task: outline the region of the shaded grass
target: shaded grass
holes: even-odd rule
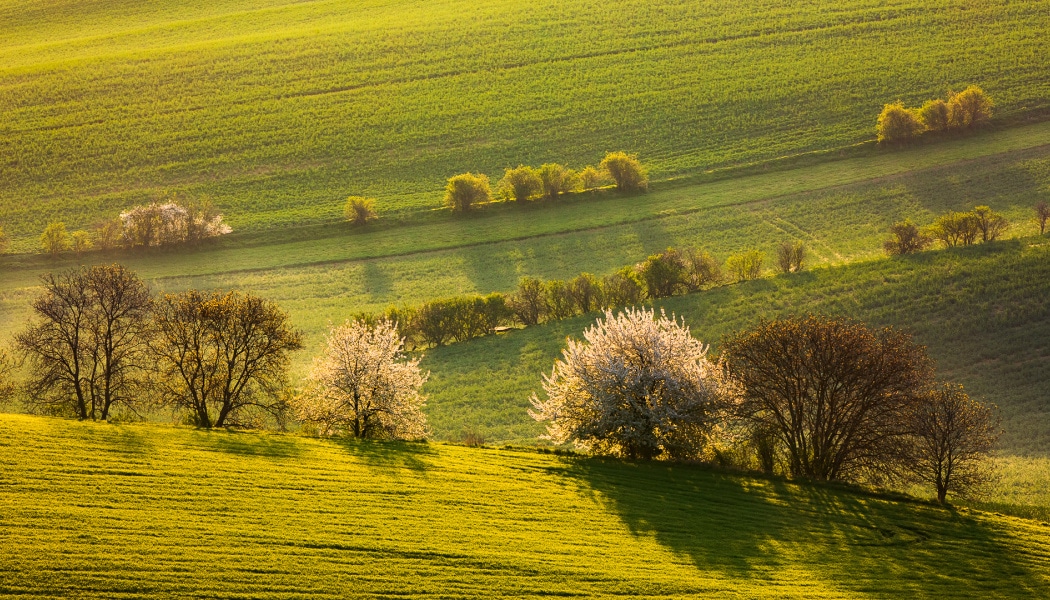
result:
[[[302,598],[405,596],[470,598],[559,596],[851,598],[856,597],[1028,597],[1045,595],[1050,587],[1050,539],[1045,528],[1028,521],[964,512],[865,494],[834,486],[813,486],[666,464],[626,464],[613,461],[436,445],[331,442],[269,434],[230,434],[151,425],[106,425],[2,414],[0,418],[0,545],[0,594],[31,597],[156,597],[160,596]],[[223,437],[250,451],[227,452]],[[269,452],[276,444],[292,451]]]

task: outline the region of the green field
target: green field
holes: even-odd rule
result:
[[[166,597],[257,598],[470,598],[574,596],[598,597],[853,598],[1040,597],[1050,594],[1050,531],[1047,524],[858,493],[846,488],[800,484],[684,466],[642,464],[444,445],[322,441],[286,435],[215,432],[151,425],[109,425],[0,414],[0,595],[7,597],[147,598]]]
[[[477,169],[496,176],[508,165],[557,161],[576,167],[596,162],[609,149],[639,152],[659,179],[715,167],[855,144],[873,138],[874,118],[883,104],[899,98],[911,104],[977,82],[996,99],[1000,117],[1017,120],[1044,112],[1050,105],[1044,58],[1050,54],[1050,5],[1045,1],[960,1],[941,2],[853,0],[844,6],[815,3],[662,1],[617,6],[590,0],[522,4],[511,0],[373,1],[325,0],[101,2],[2,0],[0,12],[0,219],[18,239],[37,234],[51,218],[82,227],[131,205],[170,192],[214,197],[236,229],[249,230],[333,220],[347,194],[377,195],[385,215],[437,207],[443,180],[453,173]]]

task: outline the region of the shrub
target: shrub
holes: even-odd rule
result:
[[[942,215],[927,229],[932,237],[942,242],[946,247],[969,246],[975,242],[980,230],[974,214],[951,211]]]
[[[375,210],[375,199],[357,196],[349,196],[344,206],[344,214],[347,221],[356,226],[361,226],[377,218],[377,214]]]
[[[934,368],[923,347],[913,343],[908,336],[889,328],[878,330],[848,319],[813,316],[766,321],[748,330],[729,336],[722,346],[722,356],[743,391],[737,414],[754,428],[775,430],[778,449],[786,455],[790,475],[825,480],[879,480],[899,467],[901,447],[908,437],[910,415],[930,382]]]
[[[972,85],[958,93],[949,93],[948,108],[948,127],[955,129],[973,128],[989,120],[992,114],[993,103],[990,97],[978,86]]]
[[[649,256],[637,269],[638,274],[645,284],[646,292],[649,298],[658,298],[669,297],[686,287],[686,275],[687,267],[681,253],[671,247],[663,252]]]
[[[456,336],[456,325],[454,311],[448,300],[432,300],[424,303],[417,308],[413,324],[424,344],[437,347],[454,340]]]
[[[610,311],[583,333],[584,341],[570,339],[561,359],[555,363],[552,374],[544,377],[543,387],[548,399],[542,401],[534,393],[530,413],[535,420],[547,422],[547,438],[556,444],[572,443],[591,452],[647,460],[662,456],[677,459],[696,458],[727,403],[729,386],[724,382],[721,369],[707,358],[707,347],[690,335],[688,328],[663,314],[657,319],[652,310],[629,309],[616,315]]]
[[[233,229],[224,222],[223,214],[219,213],[217,208],[209,198],[202,198],[182,204],[186,212],[186,223],[184,227],[185,235],[182,241],[192,244],[197,244],[207,239],[217,237],[231,233]]]
[[[602,278],[602,288],[604,296],[604,308],[613,308],[636,305],[642,301],[645,288],[643,283],[635,270],[631,267],[624,267],[613,274]]]
[[[565,282],[561,280],[551,280],[546,283],[546,293],[547,297],[546,304],[548,312],[548,319],[553,320],[559,320],[569,318],[576,315],[576,303],[569,285]]]
[[[949,120],[949,109],[948,105],[944,100],[938,99],[934,99],[924,103],[918,112],[918,119],[923,128],[927,131],[934,132],[942,132],[948,130]]]
[[[452,177],[448,180],[444,202],[453,212],[465,212],[470,210],[475,204],[491,201],[491,191],[488,177],[483,174],[464,173]]]
[[[64,223],[60,222],[51,222],[45,229],[40,238],[41,248],[43,252],[55,257],[64,252],[68,251],[72,246],[72,241]]]
[[[226,235],[232,231],[210,201],[205,199],[183,205],[175,202],[169,202],[162,204],[154,203],[136,206],[120,214],[121,229],[124,243],[129,248],[163,246],[189,242],[196,243],[208,238]]]
[[[777,249],[777,264],[781,272],[786,273],[802,271],[805,256],[805,247],[801,241],[791,242],[787,241],[780,244]]]
[[[983,242],[996,241],[1008,228],[1008,222],[1002,214],[994,211],[989,206],[976,206],[971,213],[974,222],[977,229],[980,233]]]
[[[1045,234],[1047,222],[1050,218],[1050,206],[1045,202],[1039,202],[1034,208],[1036,221],[1039,226],[1040,234],[1041,235]]]
[[[96,248],[102,251],[108,251],[117,248],[121,242],[122,232],[122,227],[120,219],[108,219],[95,225],[92,229],[92,237]]]
[[[502,198],[522,202],[535,199],[543,193],[543,183],[537,171],[531,166],[519,165],[516,169],[506,169],[503,177],[497,185],[497,191]]]
[[[648,176],[646,170],[635,155],[629,155],[623,152],[611,152],[606,155],[600,164],[600,168],[609,174],[619,190],[624,191],[640,191],[648,188]]]
[[[905,108],[899,100],[898,102],[885,105],[877,120],[877,142],[882,143],[901,143],[909,141],[922,132],[922,126],[914,111]]]
[[[741,254],[731,256],[727,259],[725,268],[729,275],[739,282],[757,279],[761,276],[762,268],[765,256],[761,251],[755,250],[750,250]]]
[[[585,314],[603,307],[604,298],[601,281],[593,275],[588,273],[582,273],[568,283],[568,292],[571,296],[574,304],[574,311],[578,314]]]
[[[292,401],[296,416],[301,421],[317,425],[322,435],[349,435],[361,438],[417,439],[427,436],[426,418],[422,410],[426,399],[419,390],[429,377],[419,369],[419,359],[407,359],[402,352],[403,342],[392,322],[383,320],[372,326],[354,320],[331,329],[326,341],[324,353],[315,360],[307,380],[306,391]]]
[[[905,255],[921,251],[928,247],[932,241],[929,236],[921,232],[918,227],[909,221],[905,220],[894,224],[890,231],[892,237],[884,242],[884,249],[890,255]]]
[[[685,284],[689,291],[697,291],[721,281],[723,276],[719,263],[709,254],[696,248],[689,247],[680,252],[685,265]]]
[[[563,193],[571,192],[578,188],[579,180],[576,174],[571,170],[559,164],[553,163],[549,163],[541,166],[538,172],[542,185],[543,196],[548,199],[553,199]]]
[[[946,384],[928,391],[911,413],[909,423],[913,436],[908,458],[911,475],[919,481],[933,485],[939,502],[943,503],[948,493],[967,495],[976,491],[991,479],[990,455],[1001,433],[999,417],[994,410],[971,399],[959,385]]]
[[[589,191],[597,189],[605,185],[608,177],[607,173],[592,166],[587,166],[579,172],[580,187],[585,191]]]
[[[79,230],[72,233],[70,237],[71,249],[78,255],[91,249],[93,245],[91,236],[87,231]]]
[[[529,277],[524,277],[520,280],[517,292],[510,298],[510,308],[521,323],[526,326],[538,324],[547,317],[547,298],[546,287],[541,280]]]

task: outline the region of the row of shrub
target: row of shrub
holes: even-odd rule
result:
[[[877,140],[881,143],[899,143],[908,141],[924,133],[941,133],[953,130],[963,130],[975,127],[991,119],[993,103],[990,97],[978,86],[972,85],[960,92],[948,91],[947,100],[935,99],[927,101],[919,108],[909,108],[899,101],[884,106],[877,120]]]
[[[694,247],[672,248],[652,255],[636,265],[624,267],[602,278],[585,272],[570,280],[542,280],[530,277],[522,278],[516,291],[509,295],[494,293],[484,296],[466,296],[429,301],[417,307],[391,307],[381,314],[358,314],[354,319],[373,325],[384,319],[396,323],[409,348],[417,349],[464,341],[491,334],[503,327],[526,326],[569,318],[599,310],[635,305],[643,301],[698,291],[728,281],[745,281],[761,277],[765,254],[755,249],[731,256],[721,265],[711,254]],[[777,266],[784,273],[803,269],[806,248],[799,242],[786,242],[778,247]]]
[[[63,222],[51,222],[40,236],[40,252],[54,256],[67,252],[81,253],[93,249],[105,251],[119,248],[134,249],[198,243],[206,239],[228,234],[232,231],[209,200],[186,202],[173,201],[136,206],[121,213],[118,218],[103,221],[89,230],[69,231]]]
[[[924,250],[937,241],[945,247],[970,246],[976,243],[994,241],[1000,238],[1009,227],[1009,223],[1003,215],[986,206],[976,206],[973,210],[966,212],[949,211],[940,216],[931,224],[922,228],[908,220],[895,223],[890,230],[891,238],[884,242],[884,248],[889,255],[910,254]],[[1040,225],[1041,235],[1045,230],[1046,223],[1050,215],[1050,207],[1041,202],[1036,208],[1036,217]]]

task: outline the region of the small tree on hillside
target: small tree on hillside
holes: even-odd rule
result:
[[[1045,234],[1047,222],[1050,220],[1050,206],[1044,201],[1040,201],[1034,208],[1036,221],[1039,226],[1040,234],[1041,235]]]
[[[543,196],[548,199],[554,199],[561,194],[573,191],[579,186],[579,180],[576,174],[570,169],[562,165],[555,163],[549,163],[541,166],[538,172],[538,175],[542,183]]]
[[[1001,433],[999,417],[994,409],[971,399],[960,385],[945,384],[928,392],[909,417],[914,438],[910,450],[911,472],[919,481],[933,485],[939,502],[943,503],[949,493],[965,496],[976,491],[992,478],[990,455]]]
[[[727,403],[732,388],[723,377],[721,368],[707,359],[707,347],[690,335],[688,328],[662,314],[658,319],[651,310],[630,309],[614,316],[611,311],[583,333],[584,341],[569,339],[562,359],[556,362],[551,375],[544,377],[545,401],[533,394],[531,417],[547,423],[547,438],[556,444],[571,443],[592,452],[647,460],[661,456],[683,459],[697,456]]]
[[[453,212],[466,212],[479,203],[491,201],[491,192],[489,178],[483,174],[464,173],[450,178],[446,186],[445,203]]]
[[[743,253],[730,256],[726,261],[725,269],[734,280],[739,282],[748,281],[760,278],[765,257],[764,253],[758,250],[750,250]]]
[[[375,208],[375,199],[358,196],[349,196],[344,206],[344,215],[347,221],[356,226],[362,226],[378,217]]]
[[[599,188],[605,184],[608,178],[608,173],[598,169],[593,166],[587,166],[579,172],[580,187],[585,191],[590,191]]]
[[[994,211],[989,206],[976,206],[971,213],[973,217],[975,225],[980,233],[983,242],[996,241],[1008,228],[1008,222],[1002,214]]]
[[[266,414],[281,421],[286,405],[284,395],[289,353],[302,348],[302,335],[288,323],[288,316],[276,304],[249,294],[190,291],[167,295],[156,304],[155,319],[157,334],[152,345],[162,401],[178,410],[186,411],[190,419],[199,427],[250,426],[259,424],[259,418]]]
[[[62,253],[70,250],[72,246],[72,241],[64,223],[60,222],[53,222],[48,225],[40,237],[41,250],[52,257],[56,257]]]
[[[598,278],[591,274],[587,273],[582,273],[568,283],[568,290],[574,302],[574,311],[578,314],[585,314],[603,307],[604,300],[601,282]]]
[[[695,292],[721,281],[723,277],[721,267],[716,259],[707,252],[692,247],[688,247],[680,251],[685,265],[685,281],[687,289]]]
[[[974,214],[950,211],[940,216],[929,228],[928,231],[932,237],[942,242],[946,247],[967,246],[971,245],[975,242],[980,231]]]
[[[811,316],[765,321],[752,328],[729,337],[722,345],[722,356],[744,391],[738,414],[754,428],[775,432],[779,451],[785,455],[791,475],[824,480],[876,480],[899,469],[900,448],[909,432],[909,417],[932,378],[933,366],[923,347],[914,344],[908,336],[891,329],[874,330],[861,323],[846,319]]]
[[[956,129],[973,128],[989,120],[992,114],[993,103],[990,97],[978,86],[972,85],[958,93],[949,93],[948,108],[948,124],[950,128]]]
[[[805,248],[802,242],[798,241],[794,242],[787,241],[780,244],[777,248],[777,265],[782,273],[798,272],[802,270],[805,257]]]
[[[926,101],[919,110],[918,115],[918,119],[924,129],[931,132],[942,132],[948,130],[949,120],[949,109],[948,105],[944,100],[938,99]]]
[[[911,140],[922,132],[922,126],[915,112],[905,107],[899,100],[895,103],[885,105],[877,120],[877,142],[882,143],[902,143]]]
[[[637,267],[638,274],[645,284],[645,289],[650,299],[662,298],[674,295],[687,288],[687,265],[681,254],[675,248],[669,248],[663,252],[652,255]]]
[[[330,330],[323,354],[315,360],[307,381],[307,390],[293,401],[299,421],[317,425],[323,435],[349,435],[361,438],[417,439],[427,436],[426,418],[422,410],[426,398],[419,392],[429,375],[420,371],[418,358],[410,360],[402,354],[403,341],[398,335],[396,327],[388,321],[381,320],[374,327],[353,320]]]
[[[921,232],[917,226],[909,221],[905,220],[894,224],[890,230],[891,238],[885,241],[883,245],[888,255],[905,255],[915,253],[924,250],[932,243],[932,239],[927,235]]]
[[[497,186],[498,193],[505,199],[523,202],[535,199],[543,193],[543,180],[533,167],[521,165],[513,169],[507,169]]]
[[[636,271],[631,267],[624,267],[616,272],[603,278],[602,287],[604,298],[603,308],[614,308],[637,305],[642,301],[645,290],[644,284]]]
[[[91,231],[93,243],[97,249],[104,252],[112,250],[118,247],[121,243],[122,231],[122,226],[119,219],[108,219],[94,225]]]
[[[70,237],[71,241],[71,248],[75,254],[79,256],[93,247],[93,241],[89,232],[81,230],[77,230],[72,233]]]
[[[647,171],[635,155],[629,155],[623,152],[611,152],[606,155],[600,164],[600,168],[608,173],[615,183],[618,189],[622,191],[640,191],[648,188],[648,176]]]
[[[509,304],[511,309],[520,322],[527,326],[537,324],[546,318],[548,310],[547,303],[547,291],[544,282],[538,279],[530,277],[524,277],[520,280],[517,292],[511,296]]]

